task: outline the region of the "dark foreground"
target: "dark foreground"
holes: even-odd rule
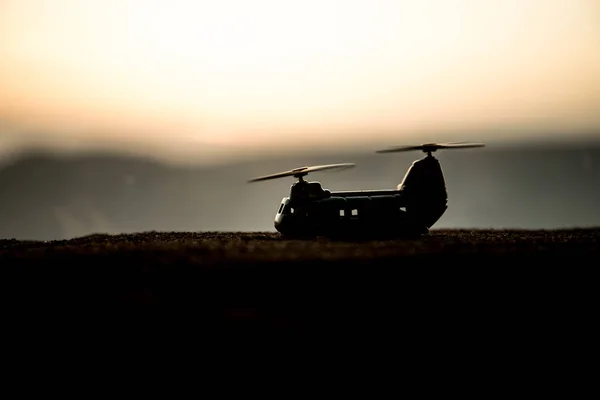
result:
[[[283,349],[298,349],[313,340],[354,349],[397,347],[425,359],[447,353],[486,357],[509,357],[518,347],[520,355],[532,353],[548,359],[567,354],[586,354],[597,317],[595,272],[600,264],[600,229],[553,231],[437,230],[418,240],[345,242],[320,239],[313,241],[285,241],[271,233],[146,233],[113,236],[97,235],[67,241],[41,242],[0,241],[0,286],[4,332],[29,343],[28,348],[41,341],[65,349],[82,342],[95,348],[110,340],[155,349],[161,346],[210,346],[225,343],[229,346],[260,347],[259,343],[284,343]]]

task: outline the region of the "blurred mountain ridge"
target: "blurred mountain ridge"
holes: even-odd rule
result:
[[[66,239],[96,233],[129,233],[145,231],[274,231],[273,218],[282,198],[288,195],[293,178],[251,183],[246,181],[253,177],[289,170],[300,166],[347,162],[356,163],[356,167],[350,170],[317,172],[308,176],[308,180],[317,180],[330,190],[389,189],[396,187],[413,161],[425,155],[419,152],[375,154],[371,148],[364,151],[329,152],[322,150],[311,153],[258,155],[234,163],[215,165],[168,165],[155,159],[97,152],[80,155],[58,155],[39,151],[22,154],[0,167],[0,239],[41,240]],[[449,198],[449,209],[433,228],[507,228],[546,229],[600,226],[600,140],[581,142],[533,142],[511,145],[489,145],[480,149],[440,150],[433,155],[440,160],[445,175]]]

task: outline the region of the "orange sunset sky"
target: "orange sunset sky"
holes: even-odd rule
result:
[[[248,0],[191,1],[121,0],[0,0],[0,144],[5,152],[33,145],[55,149],[125,149],[162,155],[167,158],[190,157],[203,161],[236,156],[254,149],[275,149],[291,143],[307,146],[376,143],[378,147],[434,140],[504,140],[527,136],[575,135],[600,129],[600,2],[596,0],[416,0],[412,1]],[[461,132],[457,137],[443,132]]]

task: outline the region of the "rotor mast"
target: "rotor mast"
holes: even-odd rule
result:
[[[307,167],[302,167],[291,170],[291,171],[293,174],[292,176],[298,179],[298,182],[300,183],[307,182],[302,178],[308,174],[308,172],[306,172]]]

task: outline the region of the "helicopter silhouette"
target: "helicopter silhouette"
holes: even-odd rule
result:
[[[249,179],[249,183],[292,176],[298,180],[291,185],[289,195],[282,199],[274,219],[274,226],[285,238],[314,238],[320,236],[336,238],[395,237],[418,237],[428,233],[430,229],[446,211],[448,206],[448,198],[445,180],[440,163],[431,153],[441,149],[452,149],[484,147],[484,143],[456,142],[430,143],[413,146],[398,146],[376,151],[376,153],[390,153],[420,150],[426,153],[425,157],[415,161],[410,165],[397,189],[375,190],[333,191],[323,188],[320,182],[303,180],[305,176],[312,172],[337,169],[341,170],[355,167],[355,163],[344,163],[301,167],[287,171]]]

